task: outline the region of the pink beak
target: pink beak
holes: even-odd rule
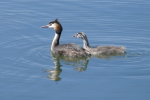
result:
[[[39,28],[48,28],[48,25],[44,25],[46,26],[42,26]]]
[[[77,34],[76,34],[71,37],[77,37]]]

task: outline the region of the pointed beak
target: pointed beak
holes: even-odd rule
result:
[[[77,37],[77,34],[76,34],[71,37]]]
[[[48,25],[44,25],[46,26],[42,26],[39,28],[48,28],[50,26]]]

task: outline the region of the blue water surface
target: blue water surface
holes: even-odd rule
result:
[[[0,100],[73,100],[150,100],[150,49],[150,11],[149,13],[150,5],[150,0],[145,0],[92,0],[87,1],[81,0],[74,0],[70,1],[66,0],[56,0],[52,1],[48,0],[40,1],[42,0],[26,0],[22,1],[18,0],[9,0],[5,1],[0,1],[1,16],[0,17],[0,58]],[[70,58],[56,57],[51,54],[50,48],[54,35],[54,29],[41,29],[40,27],[47,24],[57,18],[58,18],[63,27],[63,30],[60,41],[61,44],[70,43],[75,43],[82,46],[82,40],[71,37],[78,32],[84,32],[87,34],[90,45],[94,46],[107,45],[125,46],[127,49],[126,55],[90,57],[80,59]]]

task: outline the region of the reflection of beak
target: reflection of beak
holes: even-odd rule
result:
[[[46,26],[42,26],[39,28],[48,28],[50,26],[48,25],[44,25]]]

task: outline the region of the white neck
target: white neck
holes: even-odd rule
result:
[[[54,47],[58,45],[59,45],[59,39],[60,35],[56,33],[55,34],[55,35],[52,42],[51,47],[51,51],[53,51]]]
[[[90,46],[86,37],[84,40],[83,38],[83,48],[86,49],[90,48]]]

